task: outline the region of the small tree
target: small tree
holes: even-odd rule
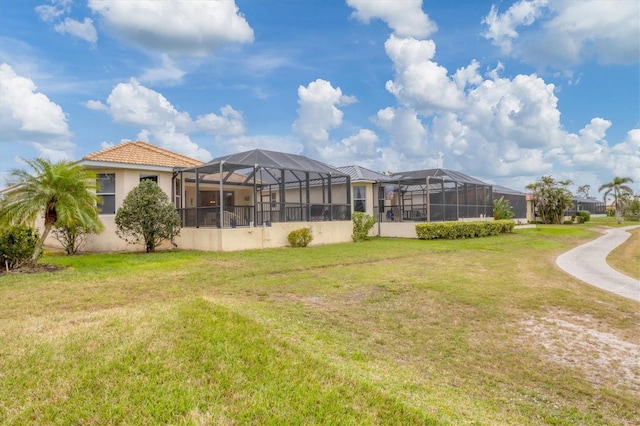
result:
[[[56,222],[52,230],[52,235],[62,246],[68,255],[76,254],[81,247],[85,244],[89,235],[98,233],[95,229],[90,226],[76,225],[64,225]]]
[[[625,220],[632,221],[640,221],[640,195],[636,195],[628,202],[627,202],[623,208],[623,216]]]
[[[356,242],[367,240],[369,232],[376,222],[375,217],[361,212],[354,212],[352,216],[353,228],[352,240]]]
[[[607,196],[613,192],[615,213],[617,219],[617,223],[621,223],[621,217],[622,207],[624,206],[625,198],[630,197],[633,192],[631,188],[624,184],[629,183],[633,183],[632,179],[628,177],[614,177],[613,181],[602,185],[598,188],[599,192],[606,190],[603,195],[604,202],[606,203]]]
[[[494,219],[497,220],[509,219],[514,218],[515,214],[512,209],[508,200],[504,199],[504,195],[499,198],[500,199],[494,200],[493,207]]]
[[[543,176],[538,182],[528,185],[526,188],[532,191],[535,205],[537,212],[543,223],[561,224],[565,210],[573,205],[572,194],[567,187],[573,183],[569,180],[563,181],[557,181],[549,176]]]
[[[167,196],[156,183],[150,180],[143,180],[140,184],[127,194],[122,206],[116,213],[115,221],[117,228],[117,234],[129,244],[134,244],[143,241],[147,252],[153,252],[158,245],[166,240],[171,240],[180,233],[180,217]]]

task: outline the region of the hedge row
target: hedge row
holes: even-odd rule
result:
[[[515,224],[514,220],[495,220],[493,221],[459,222],[435,222],[421,223],[416,226],[416,232],[419,239],[427,240],[434,239],[461,239],[482,237],[510,233],[513,231]]]

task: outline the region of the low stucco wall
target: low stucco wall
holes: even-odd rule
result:
[[[384,237],[407,238],[417,238],[417,234],[415,228],[416,224],[421,222],[380,222],[380,232],[379,236]],[[371,231],[377,230],[378,224],[377,223]]]
[[[305,227],[310,227],[314,238],[310,246],[351,241],[352,227],[352,221],[333,221],[331,222],[298,222],[274,223],[269,227],[245,227],[220,229],[216,228],[181,228],[180,236],[175,239],[178,248],[208,251],[234,251],[241,250],[285,247],[289,246],[287,236],[291,231]]]
[[[174,239],[174,245],[169,242],[164,242],[158,249],[168,249],[173,248],[209,251],[235,251],[249,249],[276,248],[289,246],[287,236],[291,231],[305,227],[311,228],[313,236],[310,246],[351,241],[353,226],[351,221],[333,221],[329,222],[298,222],[274,223],[268,227],[208,228],[181,228],[179,236]],[[145,251],[144,243],[128,244],[116,234],[115,216],[101,216],[105,229],[101,234],[88,236],[86,243],[81,247],[80,252]],[[46,242],[47,247],[58,249],[62,248],[58,241],[50,234]]]

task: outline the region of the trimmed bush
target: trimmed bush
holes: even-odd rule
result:
[[[376,222],[375,217],[361,212],[354,212],[352,216],[353,227],[352,240],[356,242],[367,240],[369,237],[369,232]]]
[[[515,223],[513,220],[496,220],[492,221],[458,222],[429,222],[416,225],[416,232],[419,239],[427,240],[436,239],[460,239],[475,238],[510,233],[514,230]]]
[[[287,238],[291,246],[296,248],[301,247],[307,247],[310,242],[312,241],[313,237],[312,232],[310,228],[300,228],[289,233]]]
[[[8,228],[0,230],[0,260],[3,268],[10,269],[17,269],[30,263],[40,236],[35,229],[25,226],[13,226]]]
[[[590,221],[590,212],[586,210],[581,210],[576,213],[577,220],[578,218],[578,223],[582,223]],[[582,218],[582,221],[580,221],[580,218]]]

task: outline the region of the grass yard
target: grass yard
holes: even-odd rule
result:
[[[51,273],[0,276],[0,424],[263,424],[402,425],[422,424],[569,425],[634,425],[640,417],[640,311],[638,303],[610,294],[571,278],[554,265],[557,254],[599,235],[592,228],[609,222],[572,226],[541,226],[504,236],[458,241],[428,241],[389,239],[306,248],[217,253],[175,251],[145,254],[46,255],[42,262],[66,266],[64,270]]]
[[[607,258],[607,261],[611,267],[625,274],[640,280],[640,228],[635,228],[629,231],[631,236],[621,245],[612,251]]]

